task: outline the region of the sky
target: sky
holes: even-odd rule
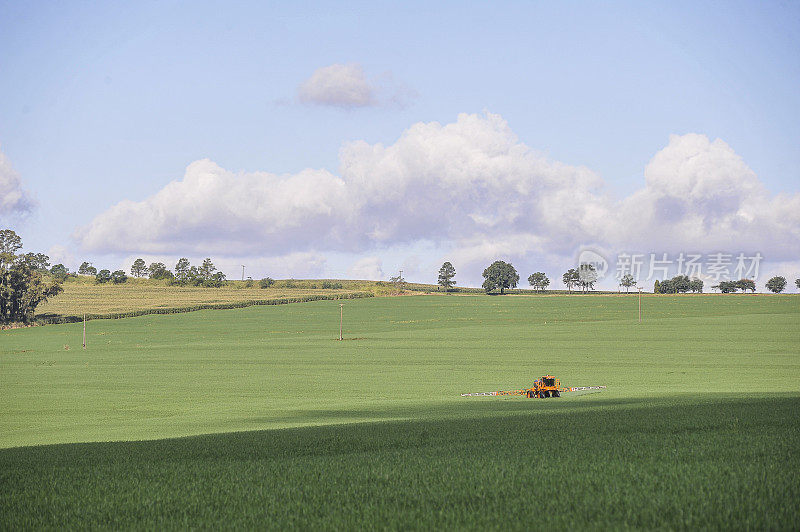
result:
[[[442,262],[453,262],[459,286],[480,286],[484,268],[496,259],[513,263],[524,287],[533,271],[547,272],[554,288],[562,288],[561,273],[583,261],[596,263],[604,275],[597,286],[616,287],[619,275],[632,272],[648,290],[656,279],[689,272],[711,283],[725,278],[756,277],[761,290],[770,275],[785,275],[793,292],[800,268],[800,2],[494,2],[468,6],[461,2],[346,3],[182,2],[0,2],[0,226],[17,231],[28,251],[44,252],[74,271],[83,260],[107,269],[128,268],[137,256],[172,266],[182,256],[197,262],[208,256],[230,278],[263,277],[387,279],[401,270],[408,281],[435,282]]]

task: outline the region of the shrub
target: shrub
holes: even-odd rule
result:
[[[96,278],[96,282],[101,284],[106,283],[111,280],[111,272],[107,269],[103,269],[98,272],[95,277]]]
[[[275,282],[272,278],[268,277],[264,278],[259,281],[259,287],[263,289],[265,289],[271,287]]]
[[[322,286],[323,289],[340,289],[344,287],[341,283],[334,283],[330,281],[323,281]]]
[[[111,279],[114,284],[118,284],[125,283],[128,278],[123,270],[115,270],[111,275]]]

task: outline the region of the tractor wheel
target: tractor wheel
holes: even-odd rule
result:
[[[552,397],[556,397],[556,398],[560,397],[560,392],[558,391],[553,391],[552,393]]]

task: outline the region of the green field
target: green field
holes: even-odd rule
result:
[[[0,507],[0,523],[10,527],[251,526],[319,528],[528,528],[541,525],[592,528],[743,528],[797,529],[800,520],[800,298],[794,296],[707,296],[644,296],[644,323],[638,325],[634,296],[419,296],[345,301],[345,341],[338,342],[339,302],[331,301],[89,322],[87,351],[82,351],[79,323],[0,332]],[[565,385],[607,384],[605,392],[548,400],[516,398],[461,398],[459,393],[524,387],[543,373],[557,374]]]

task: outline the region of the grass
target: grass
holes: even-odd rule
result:
[[[88,351],[81,350],[78,324],[6,331],[0,335],[0,486],[0,522],[13,527],[261,526],[316,528],[525,528],[546,518],[548,525],[588,528],[751,528],[796,529],[800,521],[798,466],[800,387],[800,300],[796,297],[651,296],[643,298],[645,322],[637,325],[635,297],[423,297],[358,299],[345,303],[345,342],[337,342],[339,303],[327,302],[91,322]],[[568,385],[607,384],[603,393],[543,401],[518,398],[460,398],[460,392],[518,388],[549,371]]]

